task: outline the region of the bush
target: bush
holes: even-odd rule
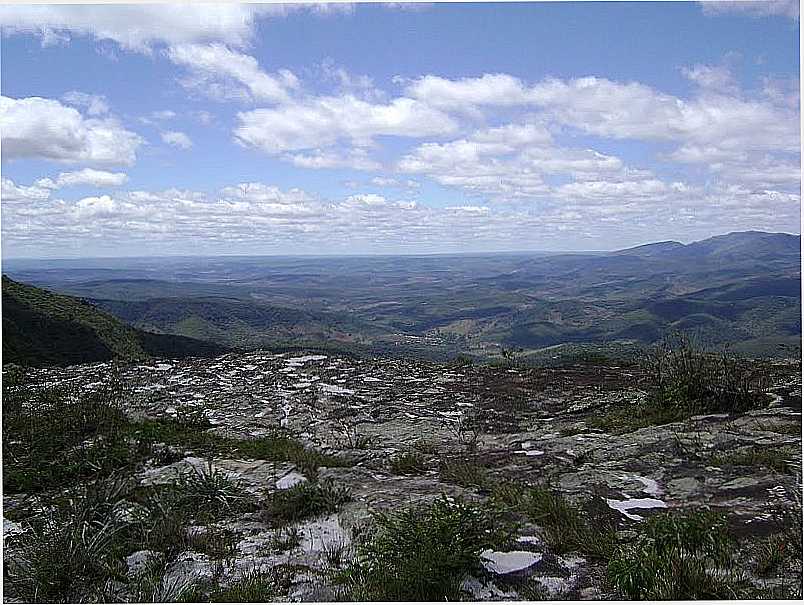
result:
[[[336,576],[336,581],[343,586],[348,599],[362,601],[433,601],[454,600],[460,598],[460,587],[465,576],[480,570],[480,554],[484,549],[493,547],[499,540],[495,520],[476,506],[459,501],[455,503],[443,497],[431,504],[397,512],[376,514],[374,518],[377,530],[374,536],[358,546],[356,559]]]
[[[446,482],[465,487],[487,488],[491,482],[487,469],[476,461],[470,460],[450,460],[446,459],[441,461],[439,470],[440,480]]]
[[[501,482],[492,487],[492,502],[496,507],[517,512],[541,527],[541,535],[553,553],[560,554],[571,552],[579,552],[591,558],[605,559],[611,554],[615,543],[614,528],[602,519],[592,518],[579,507],[572,504],[561,494],[545,486],[527,487],[511,482]],[[589,502],[594,504],[594,498]]]
[[[590,427],[614,433],[622,433],[653,425],[659,425],[682,421],[694,415],[717,413],[738,414],[766,405],[770,400],[767,393],[768,381],[764,368],[753,362],[748,362],[729,355],[725,351],[720,354],[713,354],[700,349],[688,338],[682,335],[666,341],[652,350],[643,366],[648,394],[644,401],[615,408],[603,415],[587,420]]]
[[[742,413],[766,403],[770,400],[767,395],[768,381],[762,367],[747,363],[729,355],[725,351],[718,355],[708,353],[697,347],[689,338],[678,336],[673,341],[668,340],[654,350],[648,359],[647,370],[651,394],[651,403],[676,412],[682,417],[696,414],[713,413]]]
[[[5,571],[6,595],[25,601],[44,602],[69,601],[125,571],[125,564],[119,552],[119,543],[125,539],[128,524],[122,520],[114,501],[124,483],[116,482],[89,488],[85,493],[69,501],[66,506],[55,510],[45,518],[37,518],[28,523],[26,532],[6,543]]]
[[[635,542],[619,549],[608,563],[608,578],[619,593],[630,599],[667,600],[709,599],[733,599],[745,594],[741,581],[732,573],[724,573],[720,570],[729,565],[733,542],[728,532],[726,519],[721,515],[703,511],[684,514],[674,513],[658,514],[647,521]]]
[[[205,520],[214,519],[227,514],[246,511],[252,508],[252,499],[239,480],[230,478],[223,472],[217,469],[213,469],[210,462],[207,467],[199,469],[193,467],[191,473],[180,475],[173,487],[176,492],[178,506],[187,510],[192,515],[199,516]]]
[[[288,489],[275,492],[267,499],[263,512],[263,516],[267,522],[277,525],[335,512],[340,505],[351,500],[351,494],[348,488],[336,485],[332,479],[327,479],[322,482],[307,482],[298,484]]]
[[[391,460],[390,465],[391,472],[396,475],[411,475],[424,473],[427,469],[425,458],[421,454],[414,452],[407,452]]]
[[[114,374],[92,392],[86,392],[73,388],[38,388],[24,383],[4,384],[2,405],[4,466],[3,480],[6,493],[36,493],[73,484],[79,480],[96,480],[122,468],[133,468],[147,456],[147,446],[129,438],[126,430],[128,422],[122,410],[124,391]]]

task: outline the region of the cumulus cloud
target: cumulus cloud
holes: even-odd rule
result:
[[[459,125],[453,118],[441,111],[411,98],[399,97],[387,103],[372,103],[351,95],[315,97],[277,108],[263,108],[237,113],[238,125],[234,132],[235,140],[244,146],[256,148],[270,154],[277,154],[288,151],[316,149],[345,140],[359,146],[369,145],[374,137],[382,135],[413,137],[447,134],[456,130]]]
[[[219,41],[239,47],[244,46],[252,39],[256,22],[260,15],[282,15],[293,9],[285,5],[270,4],[260,5],[230,3],[220,4],[200,3],[189,9],[184,5],[148,4],[126,5],[7,5],[0,7],[0,21],[4,34],[29,33],[40,35],[44,45],[68,41],[71,36],[90,36],[99,41],[110,40],[127,50],[148,53],[158,44],[170,45]]]
[[[491,206],[458,202],[437,207],[415,200],[394,198],[369,191],[330,201],[299,189],[284,189],[258,182],[235,184],[214,193],[177,189],[107,193],[71,201],[50,198],[48,189],[25,188],[3,179],[3,244],[21,254],[29,246],[62,253],[66,240],[97,249],[136,252],[146,245],[154,252],[231,253],[345,251],[422,251],[520,249],[566,245],[567,234],[571,232],[578,247],[605,240],[610,248],[653,239],[659,228],[667,238],[750,228],[785,230],[797,223],[800,200],[798,194],[728,185],[698,188],[679,182],[665,182],[655,179],[586,182],[578,186],[562,188],[538,207]],[[5,205],[8,199],[25,202]]]
[[[298,88],[299,82],[296,76],[288,70],[281,70],[276,74],[270,75],[262,71],[254,57],[235,51],[220,43],[204,44],[187,44],[172,46],[166,50],[166,56],[174,63],[190,70],[190,75],[180,81],[185,87],[219,100],[237,100],[281,102],[289,100],[289,93]]]
[[[100,42],[111,41],[126,50],[150,54],[155,46],[219,42],[238,48],[247,46],[253,39],[258,21],[262,18],[283,16],[293,12],[306,11],[321,15],[348,13],[353,10],[350,4],[297,3],[293,4],[273,3],[249,4],[228,2],[219,4],[199,3],[189,7],[181,4],[85,5],[0,5],[0,23],[4,35],[23,33],[38,35],[44,45],[67,43],[74,36],[88,36]]]
[[[37,97],[17,99],[2,96],[0,100],[0,127],[3,133],[3,154],[5,159],[32,158],[68,163],[80,163],[115,165],[130,165],[134,163],[137,149],[144,141],[136,133],[126,130],[115,118],[86,118],[76,109],[62,105],[59,101]]]
[[[282,158],[299,167],[315,169],[349,168],[355,170],[370,171],[381,169],[381,165],[370,158],[365,149],[352,149],[345,153],[330,150],[324,151],[319,149],[309,153],[288,154]]]
[[[545,175],[566,174],[579,178],[585,178],[622,173],[624,166],[620,159],[591,150],[567,148],[555,145],[550,134],[541,124],[512,124],[479,130],[468,137],[444,143],[425,143],[415,148],[400,160],[397,167],[400,172],[426,175],[443,185],[458,187],[470,192],[506,199],[536,197],[549,193],[550,189],[545,180]]]
[[[0,198],[4,204],[35,202],[42,202],[49,198],[51,193],[50,188],[36,185],[32,186],[23,186],[15,184],[11,179],[3,177],[1,181]]]
[[[62,101],[68,104],[76,106],[85,109],[87,114],[91,116],[103,115],[109,112],[109,106],[104,95],[97,95],[89,94],[77,91],[71,91],[66,93],[62,97]]]
[[[702,6],[704,14],[715,15],[730,13],[744,14],[756,17],[779,15],[798,20],[800,9],[799,0],[710,0],[699,2]]]
[[[67,172],[60,173],[55,179],[47,178],[43,178],[36,181],[37,186],[50,189],[57,189],[68,187],[86,185],[102,188],[107,187],[118,187],[125,183],[128,179],[127,174],[118,172],[116,173],[86,168],[79,171]]]
[[[477,114],[483,106],[538,108],[545,123],[565,128],[567,134],[589,134],[604,138],[675,143],[675,149],[663,155],[665,160],[702,165],[713,172],[736,175],[753,163],[762,164],[772,161],[785,167],[776,173],[792,176],[790,154],[797,154],[799,147],[798,87],[785,82],[766,80],[761,92],[748,94],[741,89],[727,65],[698,65],[683,67],[682,72],[696,87],[692,98],[684,99],[658,91],[638,82],[619,82],[597,77],[566,79],[549,78],[530,86],[508,74],[494,74],[451,80],[431,75],[413,81],[405,90],[411,97],[449,113]],[[496,152],[474,136],[469,140],[464,139],[447,144],[427,144],[403,159],[399,166],[405,171],[429,173],[445,185],[453,180],[448,175],[460,169],[465,179],[503,182],[499,190],[506,190],[505,177],[499,171],[524,173],[527,163],[514,163],[503,157],[508,151],[504,142]],[[556,156],[546,155],[544,145],[529,141],[530,149],[526,152],[543,172],[561,172],[571,154],[578,168],[587,162],[590,171],[600,163],[587,153],[585,159],[576,152],[564,152]],[[778,177],[763,180],[757,175],[756,182],[779,183]],[[428,169],[428,161],[441,168]]]
[[[476,106],[489,105],[519,105],[528,102],[527,89],[521,80],[508,74],[485,74],[479,77],[451,80],[433,75],[429,75],[416,79],[406,87],[406,93],[410,96],[421,100],[435,107],[468,111]]]
[[[185,150],[192,148],[193,144],[189,136],[182,132],[178,131],[167,131],[160,134],[163,143]]]

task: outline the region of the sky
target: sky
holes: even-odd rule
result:
[[[2,145],[2,253],[4,257],[55,258],[109,256],[259,254],[420,254],[464,252],[610,250],[661,240],[693,241],[730,231],[751,230],[800,232],[799,4],[797,0],[697,2],[561,2],[410,4],[1,5],[0,134]]]

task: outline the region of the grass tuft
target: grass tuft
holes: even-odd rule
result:
[[[417,452],[406,452],[395,458],[390,461],[390,471],[396,475],[420,475],[427,471],[427,465],[424,456]]]
[[[460,586],[466,575],[480,570],[480,552],[494,546],[498,538],[495,520],[486,512],[474,505],[460,501],[453,502],[444,497],[430,504],[390,513],[379,513],[375,515],[376,534],[358,546],[355,559],[334,577],[343,590],[345,599],[363,601],[432,601],[455,600],[460,597]]]
[[[269,523],[276,525],[303,520],[312,517],[335,512],[340,505],[351,500],[351,494],[348,488],[336,485],[332,479],[326,479],[320,482],[304,482],[285,490],[280,490],[272,493],[264,503],[263,518]]]
[[[733,599],[745,594],[745,584],[734,574],[723,570],[729,566],[733,545],[724,516],[705,511],[684,514],[674,513],[661,513],[646,521],[635,542],[619,548],[608,563],[608,577],[617,592],[629,599],[666,600],[710,599]]]

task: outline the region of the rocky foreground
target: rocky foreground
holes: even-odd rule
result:
[[[338,587],[327,572],[349,557],[352,544],[376,511],[395,511],[443,497],[485,504],[491,496],[490,481],[509,481],[524,485],[548,485],[572,503],[597,499],[596,519],[611,525],[620,541],[637,534],[645,520],[662,511],[707,509],[726,513],[751,585],[759,591],[800,590],[800,561],[775,573],[757,573],[757,545],[778,530],[779,515],[800,509],[801,395],[800,363],[785,360],[769,366],[768,403],[746,413],[700,415],[678,422],[629,430],[600,421],[608,415],[646,398],[640,369],[601,364],[539,369],[504,366],[448,365],[409,360],[359,359],[312,354],[253,352],[205,360],[161,361],[123,367],[118,373],[125,390],[124,411],[132,420],[207,418],[202,432],[232,440],[248,440],[287,432],[324,460],[340,460],[337,465],[312,468],[292,461],[212,454],[192,443],[165,443],[160,455],[152,454],[133,473],[141,489],[172,483],[183,473],[221,471],[257,500],[311,481],[331,481],[351,494],[335,511],[300,519],[283,529],[259,511],[249,510],[183,528],[191,540],[165,564],[165,582],[184,585],[206,580],[225,584],[242,572],[278,567],[294,570],[276,598],[295,602],[339,599]],[[485,549],[481,554],[483,571],[464,578],[462,588],[467,599],[604,599],[618,596],[606,580],[606,560],[572,548],[556,553],[539,524],[525,518],[504,549]],[[27,379],[43,387],[72,385],[75,392],[95,390],[114,373],[112,363],[30,371]],[[24,544],[27,516],[46,500],[39,495],[5,492],[4,536],[11,546]],[[167,555],[152,548],[123,553],[127,567],[118,580],[107,582],[107,598],[125,598],[126,578],[136,577],[147,562]],[[225,555],[198,546],[199,536],[228,535]],[[290,536],[285,548],[276,545],[281,535]]]

